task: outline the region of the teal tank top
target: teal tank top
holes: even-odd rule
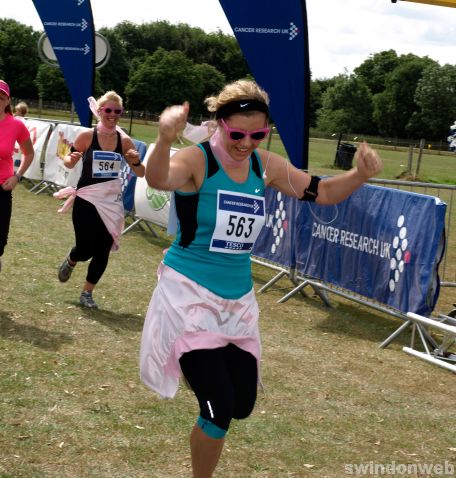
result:
[[[265,221],[264,185],[262,163],[256,151],[250,157],[250,170],[246,181],[242,183],[235,182],[227,175],[213,153],[208,142],[198,145],[205,155],[206,170],[204,179],[199,191],[194,193],[175,191],[175,202],[178,225],[176,238],[164,257],[164,263],[214,293],[226,299],[238,299],[250,291],[253,285],[250,258],[252,247]]]

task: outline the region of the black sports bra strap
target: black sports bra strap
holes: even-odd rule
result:
[[[208,163],[208,167],[207,176],[208,178],[212,176],[219,170],[219,166],[212,151],[210,147],[209,141],[205,141],[207,142],[201,143],[201,145],[206,153]]]
[[[256,151],[254,151],[251,156],[252,164],[252,169],[257,176],[258,178],[262,179],[262,176],[260,164],[261,159]]]

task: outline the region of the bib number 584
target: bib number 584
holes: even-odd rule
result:
[[[114,170],[114,163],[109,161],[99,161],[98,167],[100,171],[105,171]]]

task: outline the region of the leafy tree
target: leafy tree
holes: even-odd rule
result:
[[[131,60],[135,57],[136,50],[142,48],[142,40],[141,35],[138,29],[138,26],[128,21],[124,21],[114,27],[113,34],[118,37],[121,44],[124,49],[127,58]],[[105,29],[104,31],[106,34],[107,32]]]
[[[110,57],[106,65],[97,70],[97,79],[95,91],[97,96],[109,90],[114,90],[123,97],[125,93],[125,87],[128,81],[130,65],[131,62],[128,56],[127,51],[121,37],[115,30],[104,28],[99,31],[109,42],[111,52]]]
[[[331,86],[335,84],[335,79],[318,79],[316,80],[311,80],[310,87],[309,110],[309,125],[312,127],[316,127],[317,123],[317,117],[318,111],[322,106],[322,98],[325,91]]]
[[[320,130],[329,132],[354,133],[371,133],[373,128],[371,119],[372,115],[372,96],[370,91],[363,79],[354,75],[340,75],[335,80],[334,86],[328,87],[322,97],[322,107],[318,113],[317,125]]]
[[[236,39],[219,31],[215,33],[205,33],[202,29],[190,26],[184,23],[173,25],[166,21],[150,22],[138,26],[125,21],[119,24],[114,29],[114,33],[119,39],[125,50],[127,58],[132,59],[140,56],[145,57],[144,53],[153,54],[158,48],[163,48],[169,51],[181,51],[195,63],[207,63],[223,73],[228,81],[244,77],[250,72]]]
[[[204,60],[200,60],[211,65],[224,74],[228,82],[234,81],[246,77],[250,71],[240,48],[235,38],[224,34],[220,31],[207,35],[205,49]]]
[[[456,117],[456,66],[447,64],[443,66],[437,65],[431,65],[423,72],[423,76],[418,82],[415,94],[415,101],[419,108],[419,111],[414,113],[408,126],[412,130],[416,132],[420,136],[435,140],[438,140],[446,136],[450,126],[454,121]]]
[[[149,55],[131,74],[126,90],[129,108],[142,111],[161,112],[164,107],[174,104],[179,104],[188,99],[192,105],[199,105],[203,89],[200,70],[196,69],[194,63],[190,60],[180,51],[169,51],[159,48],[153,55]]]
[[[37,91],[34,82],[38,66],[40,62],[37,50],[37,42],[39,37],[39,33],[33,31],[32,27],[26,26],[12,19],[0,19],[0,77],[10,84],[12,97],[28,99],[36,97]]]
[[[207,112],[202,100],[208,97],[216,94],[222,89],[226,82],[225,76],[214,67],[205,63],[194,65],[197,76],[199,77],[202,84],[201,98],[198,105],[192,105],[192,112],[196,111]]]
[[[428,66],[437,64],[426,56],[421,58],[411,54],[400,56],[399,65],[386,77],[386,86],[384,91],[374,96],[374,108],[373,117],[380,133],[386,135],[398,137],[407,137],[414,134],[407,126],[412,116],[418,109],[418,107],[414,100],[416,87],[424,71]]]
[[[358,76],[363,78],[366,84],[374,95],[385,90],[386,80],[389,75],[399,64],[399,58],[394,50],[386,50],[372,55],[359,66],[354,69],[354,73]]]
[[[60,69],[42,63],[39,67],[35,82],[38,92],[39,97],[47,101],[71,102],[71,97]]]
[[[315,127],[317,123],[317,112],[322,106],[322,93],[320,85],[316,81],[311,81],[310,85],[309,98],[309,116],[308,121],[310,127]]]

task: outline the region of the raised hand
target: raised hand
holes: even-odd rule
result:
[[[364,142],[359,145],[355,156],[356,162],[356,168],[359,174],[365,178],[366,180],[376,175],[381,171],[383,166],[382,161],[377,152],[373,149],[365,142]]]
[[[159,132],[160,138],[170,143],[174,142],[181,131],[183,131],[186,125],[189,109],[189,102],[185,102],[181,105],[177,105],[171,106],[165,109],[160,116],[159,123]]]

